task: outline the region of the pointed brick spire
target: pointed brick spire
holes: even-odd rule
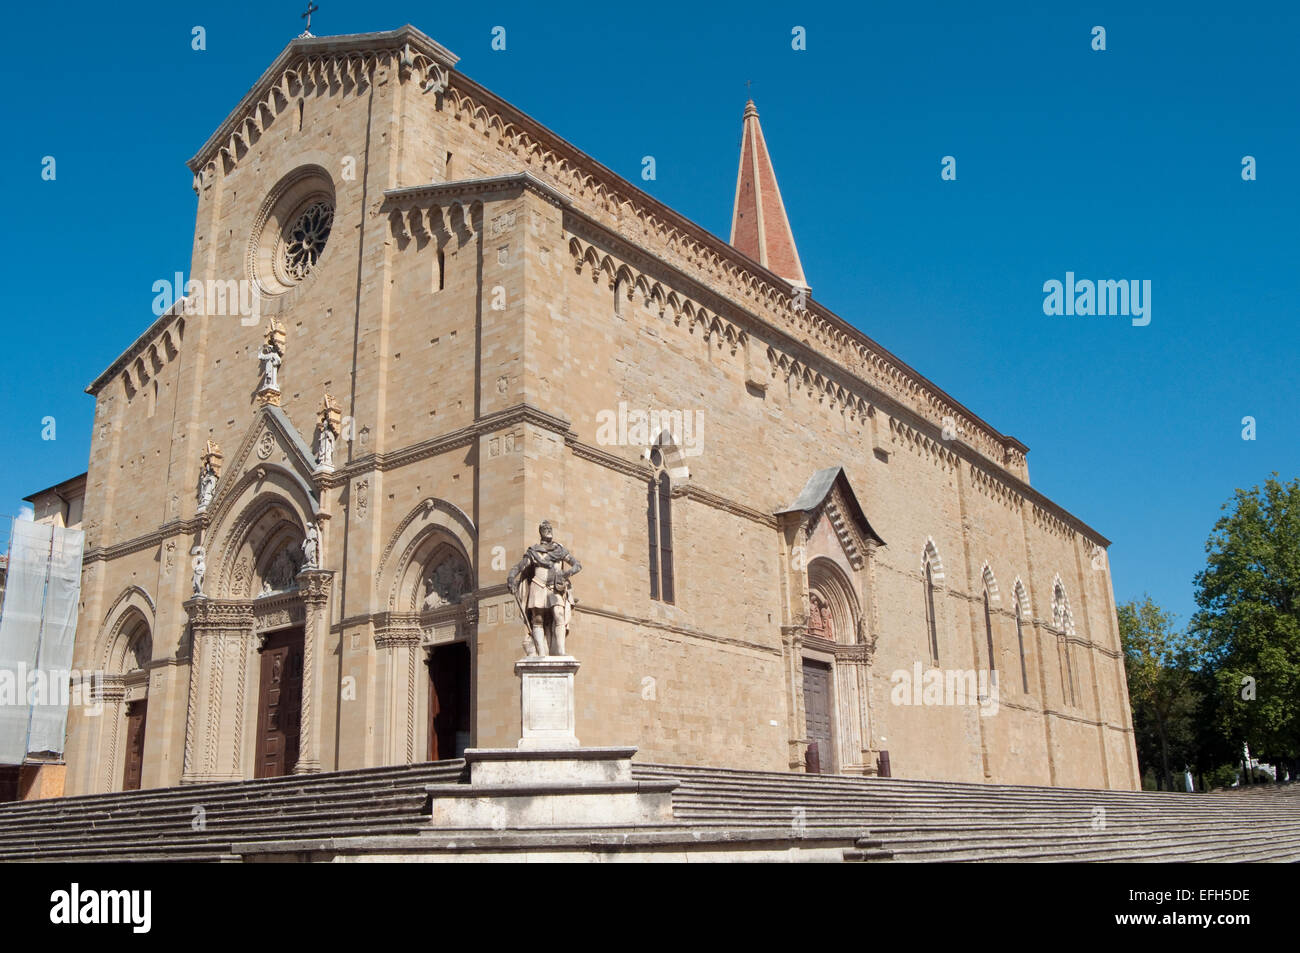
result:
[[[744,112],[742,144],[730,241],[733,247],[752,258],[793,285],[808,288],[759,122],[759,115],[753,101],[749,99]]]

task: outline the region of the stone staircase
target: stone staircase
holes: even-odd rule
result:
[[[671,765],[635,765],[633,776],[644,779],[674,778],[682,782],[674,793],[674,815],[680,823],[711,827],[776,828],[792,831],[841,828],[865,833],[845,855],[846,860],[927,862],[946,861],[985,862],[1300,861],[1300,784],[1251,793],[1229,792],[1205,795],[1109,791],[764,772]]]
[[[235,850],[241,845],[293,838],[414,835],[428,830],[425,785],[464,779],[466,762],[460,760],[258,780],[212,783],[120,793],[62,798],[0,805],[0,861],[161,861],[224,862],[240,860]]]
[[[430,821],[427,786],[468,782],[466,763],[460,760],[250,781],[240,781],[0,805],[0,861],[154,861],[233,862],[263,857],[305,859],[383,855],[450,860],[470,853],[516,860],[523,851],[552,856],[563,850],[600,854],[709,849],[724,859],[842,859],[850,861],[1300,861],[1300,784],[1207,795],[1161,794],[810,775],[632,762],[632,778],[652,785],[675,779],[672,820],[631,830],[597,827],[471,832],[438,829]]]

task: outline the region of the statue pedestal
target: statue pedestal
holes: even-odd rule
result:
[[[672,823],[672,796],[677,780],[637,781],[630,766],[635,747],[580,747],[575,732],[574,676],[580,664],[569,655],[521,658],[514,667],[521,680],[522,737],[516,748],[470,749],[463,754],[469,769],[469,783],[429,784],[431,822],[435,827],[464,830],[524,830],[541,828],[642,827]]]
[[[576,736],[576,713],[574,677],[579,667],[578,661],[569,655],[521,658],[515,665],[515,671],[521,680],[521,700],[522,732],[518,748],[528,750],[566,748],[575,748],[580,745]]]
[[[510,831],[551,828],[653,827],[673,823],[672,791],[680,783],[675,780],[635,780],[630,765],[634,747],[604,748],[571,747],[548,749],[469,749],[463,754],[469,767],[469,783],[427,784],[431,825],[443,829]]]

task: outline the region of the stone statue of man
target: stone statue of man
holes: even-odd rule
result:
[[[303,562],[302,569],[307,570],[313,570],[318,568],[319,554],[319,532],[315,524],[308,522],[304,539],[302,543]]]
[[[581,571],[581,565],[574,555],[553,539],[553,530],[549,521],[543,521],[539,527],[540,542],[529,547],[519,562],[509,573],[507,583],[527,616],[526,623],[530,626],[529,638],[525,638],[525,651],[528,656],[566,656],[565,642],[574,603],[569,579]]]
[[[194,596],[203,596],[202,589],[206,570],[205,555],[205,551],[203,546],[196,546],[191,554],[194,556],[193,563],[192,585]]]
[[[261,390],[279,390],[278,383],[278,368],[282,362],[282,354],[269,342],[261,348],[258,357],[261,367],[262,379]]]
[[[198,490],[198,505],[200,509],[209,505],[213,498],[218,479],[216,472],[211,463],[205,460],[200,474]]]
[[[320,429],[318,444],[317,465],[332,468],[335,442],[335,435],[328,425],[323,424]]]

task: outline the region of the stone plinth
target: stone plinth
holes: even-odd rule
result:
[[[632,779],[631,760],[635,747],[602,748],[547,748],[468,749],[464,754],[470,770],[470,784],[429,784],[431,821],[435,827],[476,830],[512,830],[559,827],[642,827],[669,824],[673,818],[671,793],[678,781],[640,781]]]
[[[574,677],[579,667],[578,661],[570,656],[549,656],[519,659],[515,665],[515,671],[521,680],[521,703],[522,727],[519,745],[520,749],[539,749],[576,748],[579,744],[576,734],[576,711],[574,697]]]

